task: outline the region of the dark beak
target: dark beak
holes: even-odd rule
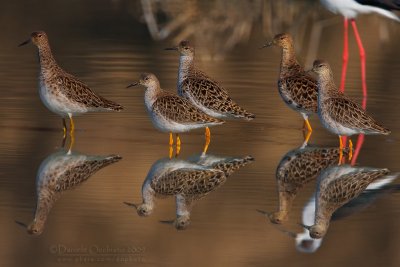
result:
[[[25,228],[29,227],[28,226],[28,225],[22,222],[15,220],[15,223]]]
[[[263,49],[263,48],[272,46],[274,43],[275,42],[271,41],[265,44],[261,47],[258,49]]]
[[[25,41],[18,45],[18,47],[20,47],[27,44],[31,42],[31,39],[29,39]]]
[[[128,88],[139,85],[139,83],[137,82],[135,82],[131,84],[126,87],[127,88]],[[125,204],[127,204],[126,202]]]
[[[301,223],[299,223],[300,226],[310,231],[311,227],[312,226],[308,226]]]
[[[158,222],[165,224],[172,225],[176,222],[173,220],[162,220]]]
[[[130,207],[135,207],[133,208],[137,209],[137,205],[133,203],[126,202],[122,202],[125,204]]]
[[[272,213],[269,212],[257,209],[256,210],[256,211],[266,216],[268,216]]]
[[[169,47],[171,48],[166,48],[163,50],[172,50],[177,51],[178,49],[178,47]]]

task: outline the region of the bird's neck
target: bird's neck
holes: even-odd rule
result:
[[[151,110],[154,103],[157,99],[158,95],[162,92],[162,90],[159,83],[157,83],[147,86],[145,93],[145,104],[149,112]]]
[[[186,79],[190,72],[194,67],[194,55],[182,55],[180,56],[179,65],[178,80],[178,84],[180,84]]]
[[[284,47],[282,50],[281,71],[280,69],[281,75],[286,75],[291,72],[295,71],[296,72],[303,70],[302,68],[296,59],[295,51],[293,46],[291,45],[287,47]]]
[[[151,185],[150,183],[146,183],[143,187],[142,189],[142,193],[143,203],[149,205],[152,209],[154,206],[154,201],[155,193],[153,189],[152,190]]]
[[[319,103],[323,103],[323,101],[331,97],[338,96],[336,95],[340,94],[334,82],[334,81],[333,77],[331,73],[325,73],[323,74],[319,74],[318,81],[318,99]]]
[[[319,212],[316,212],[315,219],[315,220],[314,224],[320,226],[324,229],[327,229],[329,226],[332,214],[331,212],[327,212],[323,214]]]
[[[295,196],[291,194],[286,192],[280,191],[279,194],[279,211],[281,214],[286,216],[289,212],[291,210],[292,204],[294,197]]]
[[[190,204],[189,206],[185,198],[181,195],[177,195],[176,198],[176,214],[178,217],[185,216],[189,217],[190,215]]]
[[[53,205],[58,198],[60,194],[50,190],[46,189],[42,189],[39,194],[38,196],[36,210],[35,209],[34,223],[43,225],[47,219],[47,217]]]
[[[59,68],[52,54],[50,46],[47,44],[42,44],[38,49],[38,53],[41,71],[41,75],[45,78],[47,78],[51,76],[56,72],[60,69]]]

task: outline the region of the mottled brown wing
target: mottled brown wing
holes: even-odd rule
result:
[[[304,109],[308,111],[316,113],[318,108],[318,89],[317,82],[311,77],[304,74],[292,76],[278,80],[278,84],[279,88],[286,88],[286,90],[282,90],[281,94],[285,94],[285,98],[290,100],[287,101],[292,101],[297,104],[297,108]],[[293,104],[289,102],[288,104]]]
[[[195,170],[186,168],[182,168],[165,174],[157,179],[153,179],[152,186],[156,193],[164,195],[171,195],[182,194],[186,196],[194,197],[197,195],[203,195],[208,193],[214,190],[225,182],[226,178],[223,172],[218,170]]]
[[[85,161],[65,171],[58,179],[55,185],[55,191],[63,191],[71,189],[76,186],[84,182],[88,179],[95,173],[99,170],[107,166],[120,160],[122,158],[118,156],[114,156],[103,159],[100,158],[96,160]]]
[[[362,107],[358,104],[347,98],[343,97],[339,97],[337,98],[328,98],[324,103],[326,107],[330,107],[326,110],[332,118],[332,119],[346,127],[350,128],[354,128],[361,129],[367,132],[387,132],[388,130],[383,127],[376,122],[372,117],[368,115]]]
[[[161,114],[165,117],[176,122],[187,124],[198,123],[222,123],[222,121],[211,117],[204,113],[194,106],[187,100],[178,96],[174,95],[165,95],[158,98],[153,104],[153,110],[157,113]]]
[[[72,99],[76,102],[84,105],[90,108],[102,108],[114,110],[120,110],[124,108],[116,103],[106,99],[99,95],[98,95],[85,84],[74,77],[70,75],[65,75],[56,77],[56,83],[63,89],[63,93],[70,99]]]
[[[302,148],[289,152],[283,157],[278,166],[276,173],[276,178],[278,181],[280,190],[287,191],[293,191],[293,193],[304,185],[317,178],[317,177],[321,171],[331,166],[337,165],[339,157],[339,148]],[[345,156],[348,154],[348,149],[343,150]]]
[[[370,183],[379,178],[389,173],[388,169],[381,169],[383,170],[369,171],[364,171],[353,173],[346,174],[339,178],[332,181],[332,182],[325,184],[321,184],[320,197],[325,201],[339,205],[344,204],[356,197],[363,192]]]

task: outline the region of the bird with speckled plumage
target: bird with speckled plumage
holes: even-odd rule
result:
[[[282,33],[275,36],[272,41],[265,44],[262,48],[274,45],[282,48],[282,56],[278,81],[278,90],[281,97],[286,104],[292,109],[301,114],[304,120],[304,126],[308,131],[305,140],[306,144],[308,142],[312,132],[312,128],[309,122],[308,117],[313,114],[317,113],[318,103],[317,105],[318,89],[316,80],[305,71],[303,67],[299,64],[296,58],[294,44],[292,37],[286,33]]]
[[[318,178],[316,194],[315,215],[314,226],[304,225],[303,226],[310,231],[310,237],[318,239],[323,237],[327,232],[331,219],[333,213],[339,208],[358,196],[367,188],[369,184],[380,179],[382,179],[389,175],[390,171],[386,168],[382,169],[378,168],[362,167],[355,167],[348,165],[341,165],[328,168],[322,172]]]
[[[170,132],[170,148],[173,144],[172,132],[177,134],[176,142],[177,148],[177,154],[179,154],[181,143],[179,133],[181,133],[196,129],[209,127],[219,125],[225,122],[221,120],[210,116],[203,112],[186,99],[175,94],[162,89],[159,81],[155,75],[151,73],[143,73],[138,81],[127,86],[130,87],[140,85],[146,87],[145,96],[145,105],[152,122],[157,129],[163,132]],[[204,155],[206,153],[210,142],[206,137],[206,142],[203,151]],[[170,149],[170,157],[172,156]]]
[[[386,129],[378,123],[357,103],[344,95],[335,85],[332,71],[328,63],[321,60],[315,60],[313,66],[313,70],[318,76],[318,115],[324,127],[329,131],[339,136],[340,148],[340,155],[339,164],[342,160],[342,153],[343,145],[341,136],[350,136],[355,134],[376,135],[386,135],[390,134],[390,130]],[[350,139],[349,144],[350,152],[349,157],[351,160],[352,152],[352,143]]]
[[[49,110],[59,115],[63,118],[64,134],[65,138],[66,128],[65,118],[70,117],[70,132],[73,137],[75,126],[72,117],[78,115],[88,112],[109,111],[119,111],[123,109],[122,106],[97,94],[84,83],[65,71],[58,65],[53,56],[48,39],[47,34],[42,31],[32,32],[30,39],[20,44],[19,46],[25,45],[32,42],[38,49],[40,67],[39,84],[39,94],[42,101]]]

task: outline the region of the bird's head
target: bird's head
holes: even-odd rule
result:
[[[22,46],[27,44],[31,42],[39,48],[48,44],[48,40],[47,35],[44,31],[36,31],[31,33],[30,39],[26,40],[18,46]]]

